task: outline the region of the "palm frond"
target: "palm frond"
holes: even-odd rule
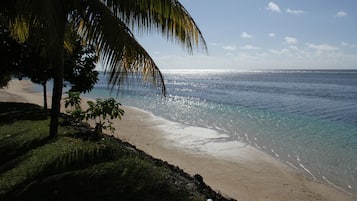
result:
[[[10,1],[6,0],[3,8],[0,7],[2,13],[7,16],[7,22],[12,34],[13,38],[17,39],[21,42],[24,42],[29,36],[29,32],[35,33],[37,34],[38,30],[46,29],[46,32],[42,31],[47,34],[42,36],[48,38],[47,42],[45,44],[48,50],[53,50],[47,52],[53,52],[52,56],[56,58],[57,54],[55,51],[59,45],[63,45],[62,37],[60,37],[61,33],[65,31],[58,29],[64,27],[65,20],[66,14],[65,5],[63,0],[14,0]]]
[[[109,78],[109,82],[112,86],[119,85],[125,80],[128,74],[139,73],[156,86],[160,86],[163,93],[166,91],[162,74],[153,60],[143,47],[138,43],[128,27],[119,19],[103,4],[99,1],[89,1],[85,9],[80,9],[85,12],[72,12],[73,23],[79,28],[79,33],[84,39],[97,47],[101,57],[103,64],[106,68],[106,72],[110,72]]]
[[[193,19],[188,12],[178,0],[102,0],[115,14],[115,15],[121,19],[130,27],[143,32],[156,31],[163,34],[168,40],[176,41],[189,51],[191,54],[193,49],[201,47],[203,50],[207,52],[207,46],[200,30]]]
[[[22,16],[19,16],[14,19],[14,20],[10,22],[10,26],[11,36],[15,39],[22,43],[26,41],[29,36],[29,32],[30,24],[27,20],[27,19]]]

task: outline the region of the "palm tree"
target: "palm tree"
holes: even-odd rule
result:
[[[109,76],[108,83],[114,86],[122,83],[128,73],[138,73],[155,85],[160,87],[165,94],[165,87],[163,77],[157,66],[151,57],[135,39],[132,31],[139,31],[144,33],[155,32],[161,33],[166,39],[178,42],[191,54],[194,48],[202,48],[206,51],[206,44],[199,29],[190,15],[178,0],[50,0],[3,0],[0,7],[1,18],[5,19],[12,31],[12,35],[21,41],[25,41],[34,26],[46,27],[49,42],[46,43],[47,54],[55,68],[51,115],[50,132],[51,137],[57,137],[58,121],[63,84],[64,68],[64,50],[66,26],[72,25],[82,39],[88,44],[95,46]]]

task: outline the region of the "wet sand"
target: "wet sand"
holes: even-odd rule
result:
[[[215,190],[220,192],[225,196],[234,198],[240,201],[282,201],[289,200],[296,201],[313,201],[317,200],[336,201],[349,201],[356,200],[356,195],[350,195],[325,184],[320,183],[297,172],[292,168],[270,156],[248,145],[238,142],[229,142],[225,140],[226,135],[213,130],[183,125],[156,117],[148,113],[138,109],[130,107],[124,107],[125,111],[125,115],[121,121],[115,121],[114,125],[117,129],[115,136],[134,145],[138,148],[155,157],[161,159],[179,167],[192,175],[199,174],[203,177],[204,181]],[[11,81],[9,87],[4,89],[0,89],[0,101],[7,101],[28,102],[43,105],[43,98],[41,93],[36,94],[31,91],[32,85],[29,81]],[[50,106],[50,97],[48,100]]]

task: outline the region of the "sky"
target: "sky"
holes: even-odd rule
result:
[[[196,22],[200,29],[207,43],[208,54],[198,48],[192,55],[186,52],[181,45],[170,42],[160,35],[156,34],[151,34],[143,36],[137,36],[138,40],[149,53],[161,69],[235,69],[239,70],[262,69],[357,69],[357,0],[276,0],[272,1],[258,0],[181,0],[181,2]]]

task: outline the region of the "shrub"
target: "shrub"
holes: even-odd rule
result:
[[[67,92],[65,93],[69,95],[68,96],[64,98],[65,103],[66,113],[70,115],[73,119],[74,121],[78,123],[84,120],[85,118],[85,114],[82,110],[81,106],[80,105],[81,103],[80,92]],[[70,109],[66,109],[69,107],[70,105]]]
[[[112,126],[113,124],[111,120],[119,118],[120,120],[122,115],[124,115],[124,110],[120,109],[121,104],[117,102],[114,98],[110,98],[108,99],[96,99],[96,102],[90,101],[87,102],[89,106],[89,107],[85,113],[85,116],[86,120],[91,119],[95,121],[96,125],[95,129],[95,133],[101,135],[103,129],[109,129],[112,133],[116,129]]]
[[[72,108],[65,111],[70,114],[75,121],[80,122],[84,120],[88,121],[89,120],[94,120],[95,124],[96,124],[95,129],[95,134],[98,136],[102,135],[103,129],[107,129],[114,133],[115,129],[111,120],[121,118],[124,114],[124,110],[120,108],[121,104],[117,102],[114,98],[105,99],[103,100],[97,98],[95,102],[91,101],[87,101],[89,108],[85,111],[83,111],[80,105],[81,101],[80,94],[79,92],[67,92],[68,96],[65,99],[65,108],[71,107]]]

